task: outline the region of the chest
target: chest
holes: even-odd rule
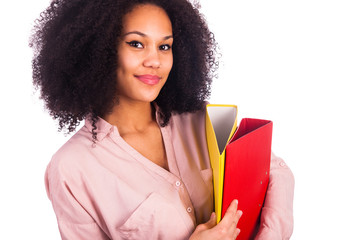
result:
[[[170,239],[186,239],[193,230],[196,224],[205,222],[209,217],[213,209],[212,184],[211,168],[206,167],[209,160],[199,140],[191,136],[183,136],[183,131],[172,131],[168,128],[162,128],[158,133],[142,136],[128,135],[122,136],[112,134],[102,142],[103,146],[95,148],[95,152],[101,149],[107,149],[96,154],[98,160],[101,164],[103,173],[95,172],[101,175],[95,179],[101,179],[103,175],[107,177],[98,189],[101,196],[108,195],[107,202],[100,211],[103,219],[111,219],[104,228],[110,227],[111,237],[122,235],[121,239],[169,239],[168,236],[174,236]],[[164,169],[155,159],[163,159],[168,165],[168,170]],[[103,191],[105,185],[112,191]]]
[[[141,133],[134,133],[123,135],[122,138],[133,148],[147,159],[152,162],[165,169],[165,170],[169,170],[168,165],[165,147],[164,141],[162,137],[160,129],[156,128],[153,128]]]

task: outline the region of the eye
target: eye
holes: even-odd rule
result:
[[[136,48],[143,48],[143,47],[142,43],[141,43],[137,41],[131,41],[129,42],[125,42],[130,46]]]
[[[163,51],[167,51],[171,49],[171,46],[169,44],[166,44],[162,45],[158,48]]]

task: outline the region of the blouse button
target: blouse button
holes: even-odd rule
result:
[[[192,210],[189,206],[187,209],[188,214],[189,212],[190,214]]]
[[[175,185],[178,187],[182,184],[181,183],[180,181],[176,181]]]
[[[283,167],[285,166],[285,163],[284,162],[280,162],[280,166]]]

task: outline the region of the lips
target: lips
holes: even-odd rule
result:
[[[134,76],[142,82],[148,85],[155,85],[160,82],[161,78],[161,77],[154,75],[136,75]]]

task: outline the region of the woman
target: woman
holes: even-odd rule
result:
[[[198,11],[187,0],[92,0],[57,0],[42,15],[31,43],[36,52],[33,62],[35,87],[40,88],[42,97],[51,116],[59,121],[60,128],[73,132],[81,120],[85,119],[85,124],[53,157],[47,169],[45,179],[48,194],[56,214],[62,239],[235,239],[241,230],[236,227],[242,213],[237,208],[237,200],[233,201],[222,221],[217,225],[213,212],[212,179],[204,131],[204,101],[209,94],[212,75],[218,66],[215,57],[216,42]],[[257,238],[262,239],[280,239],[290,237],[292,229],[292,199],[293,179],[290,171],[285,166],[272,176]],[[274,157],[272,163],[274,167],[280,159]]]

